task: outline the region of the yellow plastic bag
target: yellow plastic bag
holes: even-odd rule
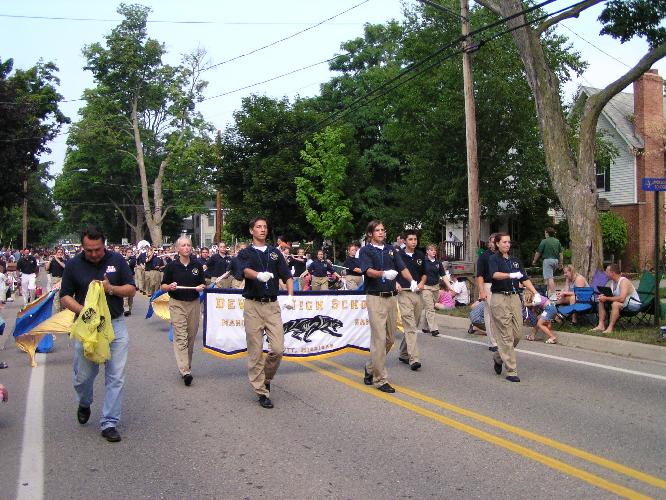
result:
[[[85,359],[100,365],[110,359],[110,343],[116,338],[111,323],[111,318],[103,287],[100,281],[92,281],[89,286],[84,303],[84,307],[72,325],[71,335],[81,342]]]

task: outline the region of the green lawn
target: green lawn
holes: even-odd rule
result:
[[[639,326],[623,323],[616,327],[612,333],[608,335],[589,331],[594,325],[577,326],[571,325],[568,321],[563,323],[554,325],[554,330],[570,332],[582,334],[644,343],[658,345],[666,347],[666,340],[661,340],[661,335],[658,328],[652,325],[648,326],[643,325]],[[444,314],[457,317],[463,317],[467,318],[469,315],[469,307],[458,307],[454,309],[446,311],[438,311],[439,314]],[[662,325],[666,325],[666,321],[662,317]]]

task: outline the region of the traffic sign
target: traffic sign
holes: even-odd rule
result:
[[[645,191],[666,191],[666,178],[642,178],[642,189]]]

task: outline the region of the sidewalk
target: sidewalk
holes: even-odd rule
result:
[[[652,361],[666,363],[666,347],[659,346],[593,336],[567,332],[553,331],[558,338],[558,344],[564,346],[575,347],[592,351],[614,354],[621,356]],[[470,323],[468,318],[455,317],[442,314],[438,314],[437,318],[440,328],[453,328],[466,330]],[[523,327],[525,337],[532,330],[528,327]]]

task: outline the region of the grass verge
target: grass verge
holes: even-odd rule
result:
[[[611,334],[603,334],[599,332],[588,331],[596,325],[588,324],[580,326],[574,325],[566,321],[562,323],[554,325],[554,331],[562,331],[594,336],[642,343],[666,347],[666,340],[661,338],[661,334],[658,328],[652,325],[648,326],[639,326],[628,324],[624,322],[617,326]],[[469,307],[458,307],[454,309],[445,311],[438,311],[438,313],[456,317],[469,318]],[[662,321],[662,325],[666,325],[666,323]]]

